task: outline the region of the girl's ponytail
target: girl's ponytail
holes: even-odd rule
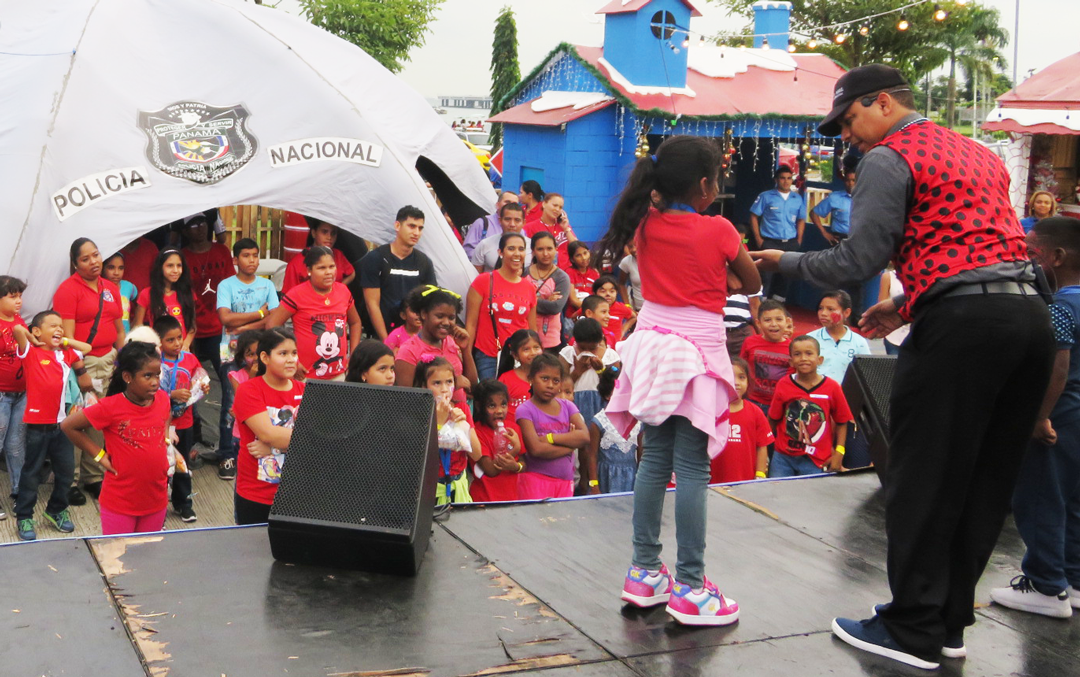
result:
[[[600,239],[596,246],[594,260],[601,261],[606,257],[620,258],[625,246],[634,239],[638,226],[645,218],[652,203],[652,194],[656,187],[656,156],[647,156],[637,161],[620,196],[612,212],[607,233]]]

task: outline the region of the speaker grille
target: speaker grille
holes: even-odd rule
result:
[[[897,360],[893,357],[864,357],[860,356],[852,363],[864,387],[868,405],[881,415],[881,432],[887,440],[889,431],[891,396],[893,377]]]
[[[282,473],[282,480],[272,508],[271,516],[319,520],[371,528],[409,531],[414,524],[434,412],[434,402],[430,391],[407,388],[390,388],[358,384],[312,381],[307,385]]]

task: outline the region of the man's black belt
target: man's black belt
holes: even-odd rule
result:
[[[1023,282],[1009,281],[997,281],[993,282],[970,283],[954,286],[941,294],[941,298],[971,295],[1004,295],[1039,296],[1038,292],[1032,284]]]

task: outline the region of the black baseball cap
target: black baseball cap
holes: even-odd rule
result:
[[[852,103],[864,96],[892,88],[910,86],[898,69],[881,64],[871,64],[852,69],[839,78],[834,86],[833,108],[818,126],[819,134],[833,138],[841,133],[840,120]]]

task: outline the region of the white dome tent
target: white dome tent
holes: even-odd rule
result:
[[[475,274],[416,168],[419,161],[452,216],[465,223],[494,207],[494,194],[480,165],[422,97],[359,48],[282,11],[234,0],[0,0],[0,202],[3,206],[0,271],[28,280],[24,314],[48,307],[54,289],[69,273],[67,247],[79,236],[91,237],[106,256],[151,229],[200,210],[223,205],[258,204],[314,216],[376,243],[392,240],[395,211],[406,203],[422,208],[428,220],[419,248],[433,258],[440,284],[463,293]]]

